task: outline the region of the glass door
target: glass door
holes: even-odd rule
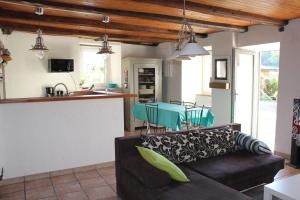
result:
[[[254,114],[255,116],[255,93],[256,93],[254,76],[255,72],[255,57],[256,53],[253,51],[244,50],[240,49],[235,49],[235,60],[233,90],[233,122],[242,124],[242,132],[249,134],[257,133],[253,129],[255,121],[252,119],[255,119]]]

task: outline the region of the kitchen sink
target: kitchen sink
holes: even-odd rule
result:
[[[112,92],[100,91],[90,91],[86,90],[88,91],[75,91],[70,94],[70,96],[75,96],[90,95],[109,95],[116,94]]]

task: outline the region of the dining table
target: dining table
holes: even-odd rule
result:
[[[143,121],[147,121],[147,117],[146,108],[145,104],[150,104],[157,105],[158,107],[158,125],[160,125],[177,131],[182,130],[182,125],[183,123],[186,119],[186,107],[183,105],[172,104],[163,102],[157,102],[153,103],[136,103],[133,107],[133,114],[136,119]],[[212,127],[214,123],[214,116],[210,109],[205,107],[196,107],[192,109],[203,109],[201,120],[201,126],[208,127]]]

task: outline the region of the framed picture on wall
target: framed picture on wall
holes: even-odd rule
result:
[[[217,58],[214,63],[215,65],[215,80],[227,80],[228,78],[228,58]]]

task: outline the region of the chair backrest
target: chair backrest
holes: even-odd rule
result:
[[[208,107],[205,107],[204,105],[200,107],[192,107],[190,108],[186,107],[185,113],[186,121],[189,126],[201,126],[204,110],[204,109],[208,109]]]
[[[194,102],[182,102],[182,106],[183,104],[186,108],[190,109],[188,108],[195,108],[196,107],[196,103]]]
[[[170,100],[169,104],[170,102],[170,104],[183,105],[183,102],[182,101],[174,100]]]
[[[158,115],[159,117],[158,113],[159,115],[158,108],[158,104],[145,104],[146,110],[147,122],[153,124],[158,125]]]

